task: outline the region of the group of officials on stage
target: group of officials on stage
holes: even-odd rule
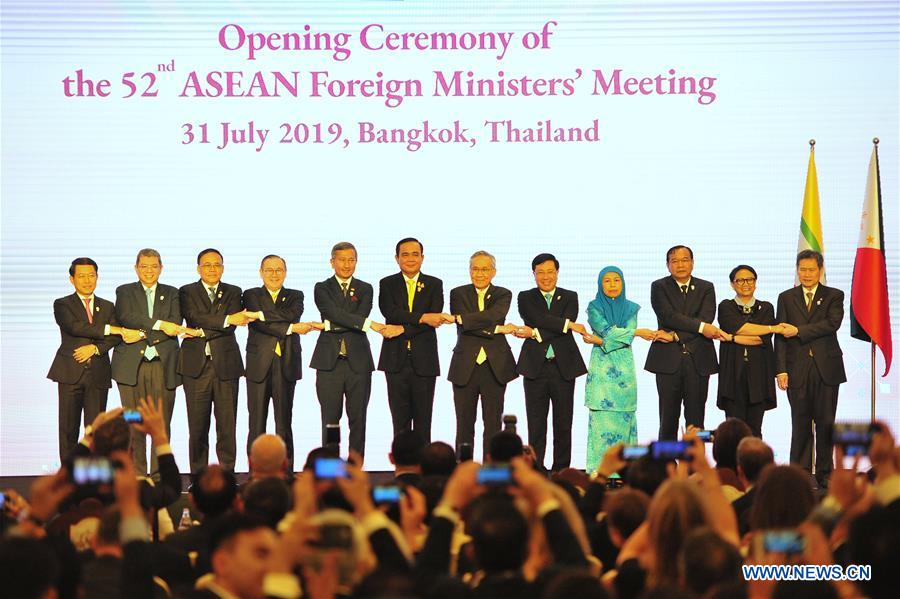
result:
[[[215,413],[217,462],[233,471],[236,454],[235,427],[239,378],[246,375],[249,419],[248,447],[265,429],[270,398],[273,405],[277,434],[283,438],[293,467],[292,410],[295,384],[302,377],[300,334],[319,333],[309,366],[317,371],[316,385],[324,441],[326,425],[339,422],[346,408],[350,432],[349,447],[364,455],[367,408],[375,366],[367,334],[371,330],[384,338],[377,368],[385,373],[394,434],[413,428],[429,441],[435,384],[439,371],[436,328],[455,323],[458,337],[447,375],[452,384],[457,419],[456,446],[473,443],[478,403],[481,399],[485,444],[500,429],[506,385],[520,375],[524,378],[529,441],[543,466],[549,409],[553,407],[553,471],[570,465],[575,380],[587,371],[574,334],[590,339],[592,333],[580,322],[577,293],[557,287],[559,264],[552,254],[540,254],[531,263],[537,287],[518,294],[518,309],[524,325],[508,324],[512,293],[493,284],[497,262],[487,251],[474,252],[469,265],[471,284],[451,289],[449,312],[445,312],[442,280],[421,272],[425,249],[420,241],[407,237],[396,244],[395,255],[400,272],[380,280],[378,303],[385,323],[369,318],[374,299],[373,286],[355,277],[357,251],[350,242],[337,243],[330,252],[334,275],[315,285],[314,300],[322,319],[301,322],[305,300],[302,291],[285,288],[286,260],[273,254],[261,259],[262,286],[244,291],[221,281],[225,262],[219,250],[207,248],[197,255],[198,280],[179,289],[158,282],[164,265],[154,249],[139,250],[134,268],[139,281],[117,287],[115,304],[94,295],[99,268],[91,258],[75,258],[68,271],[76,293],[54,301],[54,313],[63,340],[47,376],[59,384],[59,454],[65,459],[76,445],[82,411],[86,428],[105,407],[111,379],[117,382],[123,407],[133,410],[144,397],[162,398],[167,426],[171,421],[177,385],[184,384],[187,407],[191,472],[208,463],[210,416]],[[797,258],[798,286],[779,295],[776,320],[755,328],[765,346],[775,336],[774,369],[779,387],[788,391],[793,421],[791,460],[811,470],[813,421],[816,433],[816,476],[824,485],[831,470],[831,433],[839,384],[846,380],[836,334],[843,318],[843,293],[818,282],[823,260],[817,252],[801,252]],[[694,254],[687,246],[675,246],[666,253],[669,275],[651,283],[651,302],[660,328],[653,335],[645,369],[656,374],[660,416],[659,439],[675,439],[683,403],[686,424],[703,427],[709,376],[719,371],[713,340],[731,341],[729,334],[712,324],[717,312],[713,284],[692,276]],[[144,435],[134,434],[135,466],[147,472]],[[237,326],[249,326],[245,366],[234,334]],[[506,335],[525,339],[517,362]],[[739,385],[747,386],[747,373],[739,374]]]

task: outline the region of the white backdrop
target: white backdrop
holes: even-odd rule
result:
[[[407,235],[425,242],[425,272],[443,278],[445,289],[468,282],[467,256],[481,248],[498,256],[497,284],[516,292],[534,286],[529,263],[536,253],[551,251],[561,260],[560,286],[579,291],[582,313],[596,292],[596,274],[609,263],[624,269],[629,298],[641,304],[639,326],[656,327],[649,301],[649,282],[665,274],[665,249],[684,242],[696,252],[695,275],[715,282],[718,299],[731,296],[726,274],[738,263],[752,264],[759,273],[758,297],[771,301],[793,282],[793,266],[810,138],[815,137],[829,284],[849,292],[871,138],[879,135],[887,254],[894,323],[900,318],[897,235],[898,31],[897,2],[708,2],[485,3],[257,2],[251,6],[200,2],[46,2],[2,1],[2,230],[0,280],[0,475],[37,474],[58,466],[56,385],[44,377],[59,342],[51,301],[72,291],[65,272],[73,256],[89,255],[100,263],[99,296],[114,300],[115,286],[134,280],[134,256],[139,247],[156,247],[163,255],[162,282],[179,286],[196,279],[195,252],[210,245],[222,249],[226,266],[223,280],[245,288],[259,285],[258,259],[271,252],[288,258],[287,285],[306,294],[304,319],[319,318],[312,301],[313,284],[328,277],[330,245],[348,239],[359,247],[358,277],[373,284],[395,270],[394,243]],[[514,31],[514,40],[502,61],[489,51],[364,51],[355,35],[370,22],[398,32]],[[584,73],[571,96],[432,97],[433,71],[472,70],[479,77],[572,77],[578,68]],[[276,98],[179,98],[188,73],[217,70],[300,72],[300,94]],[[349,32],[351,57],[335,62],[328,52],[261,51],[253,62],[218,45],[218,31],[227,23],[239,23],[249,32]],[[703,106],[694,95],[592,95],[592,70],[638,77],[667,74],[714,77],[715,101]],[[425,119],[441,127],[459,120],[479,139],[475,146],[429,144],[412,153],[402,145],[357,144],[355,123],[368,120],[384,127],[416,127]],[[309,98],[309,72],[328,69],[331,79],[418,78],[425,93],[388,108],[382,98]],[[563,128],[600,122],[598,143],[488,144],[483,121],[510,119],[525,127],[548,118]],[[850,380],[841,388],[838,419],[866,419],[869,413],[869,345],[849,338],[849,316],[839,334]],[[315,338],[303,338],[304,376],[295,393],[294,430],[298,460],[319,443],[319,412],[308,362]],[[367,467],[386,470],[391,431],[384,376],[375,372],[368,416]],[[208,123],[212,142],[224,123],[251,122],[272,132],[263,147],[184,144],[183,123]],[[282,123],[342,123],[350,144],[277,144]],[[647,344],[637,339],[634,352],[639,368],[638,434],[642,442],[654,438],[658,424],[654,378],[641,371]],[[790,431],[787,398],[779,392],[779,407],[766,415],[763,431],[780,460],[787,461]],[[443,375],[437,383],[433,437],[453,441],[455,426],[451,385]],[[110,97],[65,97],[62,81],[80,69],[86,78],[111,80]],[[897,369],[878,383],[878,414],[898,429]],[[576,388],[573,465],[583,466],[587,418],[581,378]],[[123,98],[122,74],[130,72],[154,72],[158,96]],[[187,469],[187,427],[183,393],[179,388],[171,438],[181,467]],[[521,36],[557,21],[546,50],[523,50]],[[522,383],[508,385],[506,412],[518,414],[525,431]],[[444,375],[455,338],[452,327],[438,330]],[[238,448],[246,442],[247,421],[243,382],[238,413]],[[716,377],[712,377],[706,426],[713,427],[724,417],[715,407]],[[376,360],[381,339],[370,334]]]

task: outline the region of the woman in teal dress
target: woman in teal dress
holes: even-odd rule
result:
[[[637,328],[637,314],[641,306],[626,299],[623,271],[610,265],[599,273],[597,297],[587,305],[588,321],[593,333],[584,336],[584,342],[593,344],[586,383],[585,404],[589,409],[589,419],[586,469],[589,474],[597,468],[607,448],[619,442],[634,445],[637,441],[636,412],[637,394],[635,368],[631,344],[635,336],[651,341],[656,337],[656,331]]]

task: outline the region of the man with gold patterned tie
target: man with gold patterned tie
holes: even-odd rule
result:
[[[248,457],[254,440],[265,432],[270,398],[273,404],[276,433],[286,444],[288,464],[293,472],[292,408],[296,382],[302,378],[301,347],[299,336],[321,327],[320,323],[299,322],[303,311],[303,292],[283,287],[287,272],[286,261],[278,255],[267,255],[262,259],[259,272],[264,285],[260,287],[248,289],[243,293],[243,305],[246,311],[255,315],[257,320],[250,322],[246,348],[246,377],[249,420],[247,447]]]
[[[98,266],[91,258],[81,257],[73,260],[69,268],[69,281],[75,289],[74,293],[54,301],[54,317],[60,329],[61,343],[46,377],[58,383],[59,413],[59,446],[61,462],[69,457],[77,444],[82,411],[86,430],[100,412],[106,411],[107,394],[112,385],[108,351],[119,342],[118,336],[127,343],[135,343],[143,338],[140,331],[118,326],[114,305],[94,294],[98,278]]]
[[[473,443],[478,401],[481,397],[484,426],[483,452],[486,453],[491,437],[500,430],[506,385],[517,377],[516,363],[505,335],[514,333],[518,327],[511,324],[504,324],[512,299],[511,290],[491,285],[496,272],[496,259],[486,251],[477,251],[470,258],[470,276],[472,284],[457,287],[450,291],[450,311],[457,326],[458,337],[449,368],[448,379],[452,382],[457,420],[456,444]]]
[[[423,243],[414,238],[404,238],[395,245],[395,258],[401,271],[384,278],[379,283],[379,308],[386,322],[378,369],[384,371],[387,383],[388,401],[392,416],[394,437],[405,430],[416,430],[426,443],[430,443],[432,414],[436,378],[440,372],[437,346],[436,329],[446,322],[443,316],[443,285],[441,280],[421,272],[424,255]]]

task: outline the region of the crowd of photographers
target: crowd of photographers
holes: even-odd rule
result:
[[[836,467],[826,494],[816,495],[808,473],[791,465],[775,465],[772,450],[739,420],[726,419],[711,436],[713,464],[697,431],[688,429],[678,457],[650,453],[637,457],[614,445],[591,475],[570,468],[550,475],[535,468],[532,454],[512,429],[493,436],[485,464],[460,460],[451,446],[441,442],[425,444],[415,432],[400,433],[392,445],[393,481],[373,486],[353,455],[342,461],[333,445],[311,451],[300,473],[288,472],[284,442],[275,435],[262,435],[251,447],[249,480],[239,485],[233,473],[213,464],[192,475],[188,508],[171,513],[181,500],[181,480],[158,405],[145,400],[140,407],[142,422],[127,424],[118,409],[100,415],[69,461],[57,473],[36,480],[27,499],[10,490],[3,493],[3,538],[0,542],[0,594],[4,597],[215,597],[226,598],[297,597],[486,598],[789,597],[895,597],[900,584],[900,453],[887,426],[875,423],[864,447],[851,447],[855,457],[844,457],[846,447],[836,446]],[[131,429],[150,435],[157,452],[159,473],[152,480],[137,476],[131,457]],[[793,571],[836,580],[749,580],[747,566],[811,565],[830,568]],[[871,467],[860,473],[861,453]],[[858,577],[833,573],[862,572]]]

